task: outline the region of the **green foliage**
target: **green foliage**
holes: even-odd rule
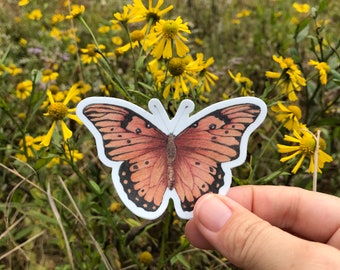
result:
[[[182,33],[189,39],[185,43],[190,50],[185,60],[193,64],[195,71],[186,72],[193,80],[187,80],[188,92],[181,89],[176,97],[175,77],[171,72],[171,59],[178,56],[173,49],[171,58],[160,57],[154,70],[150,66],[156,58],[152,46],[145,43],[148,35],[153,33],[152,22],[111,22],[129,1],[80,1],[86,8],[66,19],[73,7],[66,1],[46,1],[42,3],[32,0],[27,5],[19,6],[17,1],[6,1],[0,11],[0,182],[0,269],[238,269],[214,251],[204,251],[192,247],[184,235],[185,221],[177,219],[171,204],[164,216],[155,221],[145,221],[134,216],[122,205],[112,184],[110,170],[99,162],[93,138],[83,126],[76,122],[73,109],[81,99],[90,96],[112,96],[126,99],[146,108],[149,99],[156,97],[162,101],[170,116],[174,115],[181,100],[187,98],[195,100],[197,110],[222,99],[244,95],[252,95],[262,98],[270,108],[265,123],[251,136],[248,148],[248,158],[244,165],[233,169],[233,185],[291,185],[312,189],[313,175],[307,172],[313,155],[308,154],[296,173],[292,173],[299,158],[292,158],[283,164],[279,159],[287,156],[278,153],[278,145],[285,145],[287,136],[294,136],[294,130],[287,129],[286,124],[292,121],[311,136],[303,135],[304,141],[315,143],[314,134],[321,130],[320,150],[329,155],[333,161],[321,160],[318,190],[340,196],[339,162],[340,158],[340,133],[339,110],[340,62],[338,29],[340,5],[337,1],[311,1],[309,12],[298,12],[291,1],[175,1],[174,8],[163,15],[165,20],[175,20],[179,15],[192,33]],[[287,82],[296,83],[289,72],[299,75],[306,81],[292,87],[298,100],[291,100],[283,90]],[[302,116],[279,121],[280,103],[293,111],[300,110]],[[134,48],[123,49],[132,46],[134,32],[144,24],[147,30]],[[206,74],[219,77],[210,85],[211,91],[203,87]],[[58,103],[59,113],[67,112],[60,117],[52,109],[52,103]],[[206,66],[210,58],[216,61]],[[46,143],[46,138],[50,135],[51,142]],[[322,71],[328,75],[322,79]],[[294,63],[283,68],[289,62]]]

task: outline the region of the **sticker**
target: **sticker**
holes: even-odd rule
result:
[[[202,194],[211,193],[226,194],[230,187],[232,175],[231,168],[241,165],[246,159],[248,139],[250,135],[264,120],[267,112],[266,104],[260,99],[253,97],[242,97],[218,102],[190,116],[194,109],[194,103],[189,100],[182,101],[174,118],[170,119],[161,103],[158,99],[150,99],[149,104],[149,112],[130,102],[116,98],[102,97],[92,97],[82,100],[77,107],[77,115],[95,137],[99,159],[107,166],[112,168],[112,180],[119,196],[128,209],[138,216],[145,219],[155,219],[160,217],[165,211],[171,198],[178,216],[183,219],[191,219],[195,203]]]

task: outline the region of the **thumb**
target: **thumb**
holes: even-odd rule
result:
[[[314,269],[321,266],[332,265],[332,259],[329,260],[329,254],[339,254],[333,248],[323,244],[307,241],[294,236],[266,222],[231,199],[227,197],[219,195],[209,194],[200,198],[196,204],[194,211],[194,219],[190,222],[195,224],[195,228],[208,243],[216,249],[232,263],[244,269]]]

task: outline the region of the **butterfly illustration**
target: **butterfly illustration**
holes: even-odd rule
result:
[[[242,97],[219,102],[209,106],[193,115],[189,115],[194,109],[194,103],[189,100],[182,101],[174,117],[170,120],[159,99],[150,99],[149,104],[149,112],[134,104],[127,101],[115,98],[99,97],[91,97],[81,101],[77,107],[77,115],[83,122],[95,137],[99,158],[106,165],[112,168],[112,179],[118,194],[125,205],[136,215],[146,219],[155,219],[162,215],[167,207],[170,199],[174,202],[175,209],[179,217],[185,219],[191,218],[194,205],[200,196],[210,192],[222,194],[226,194],[231,184],[231,168],[241,165],[246,159],[248,139],[250,135],[262,122],[266,116],[267,108],[263,101],[254,97]]]

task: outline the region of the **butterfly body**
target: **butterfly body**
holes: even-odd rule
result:
[[[247,141],[250,134],[264,119],[266,112],[266,105],[257,98],[240,98],[215,104],[191,116],[189,115],[194,108],[193,103],[187,100],[182,102],[174,118],[170,120],[159,100],[154,99],[149,102],[150,113],[129,102],[113,98],[92,98],[86,99],[79,104],[77,110],[78,115],[95,136],[100,159],[107,165],[112,167],[112,177],[117,191],[123,201],[130,210],[139,216],[150,219],[156,218],[164,212],[170,198],[174,201],[176,211],[181,218],[191,218],[194,205],[200,196],[208,192],[219,193],[226,193],[230,185],[231,179],[231,168],[239,165],[245,161]]]
[[[173,189],[175,181],[174,162],[175,162],[177,150],[175,143],[175,137],[173,134],[169,134],[167,140],[166,150],[167,164],[168,185],[168,187],[171,191]]]

